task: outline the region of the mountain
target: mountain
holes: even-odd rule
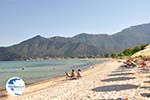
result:
[[[146,43],[150,43],[150,23],[146,24],[139,25],[133,26],[132,26],[112,35],[102,34],[98,34],[94,35],[92,34],[82,33],[72,37],[68,37],[68,38],[56,36],[57,37],[47,38],[43,37],[39,35],[15,45],[7,47],[0,47],[0,60],[23,60],[33,58],[31,59],[41,58],[60,57],[78,57],[97,56],[102,56],[106,54],[111,54],[112,52],[121,51],[126,48],[135,46],[136,45]]]

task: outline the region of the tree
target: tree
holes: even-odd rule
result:
[[[111,56],[113,58],[117,58],[118,56],[118,54],[116,53],[112,53]]]
[[[106,53],[105,55],[104,53],[104,57],[107,58],[109,57],[109,54]]]

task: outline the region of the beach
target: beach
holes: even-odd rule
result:
[[[119,67],[123,63],[117,60],[110,60],[105,63],[99,64],[94,65],[87,69],[82,72],[82,78],[74,80],[68,80],[63,76],[58,77],[43,81],[29,85],[27,85],[25,91],[21,96],[15,97],[9,95],[5,97],[2,97],[1,100],[113,100],[121,98],[127,98],[130,100],[148,100],[148,98],[144,96],[150,92],[150,91],[147,85],[149,81],[147,77],[150,77],[150,74],[145,72],[137,72],[141,70],[135,68],[133,69],[123,69]]]

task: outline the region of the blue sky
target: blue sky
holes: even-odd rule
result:
[[[68,37],[73,36],[80,33],[85,33],[98,34],[103,33],[112,34],[121,31],[121,30],[130,26],[146,23],[150,23],[150,0],[0,0],[0,46],[6,46],[21,42],[22,41],[32,37],[36,35],[41,35],[45,37],[60,36],[64,36]]]

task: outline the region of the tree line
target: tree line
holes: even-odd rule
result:
[[[121,52],[116,52],[111,54],[111,57],[114,58],[118,58],[127,57],[131,56],[137,52],[142,50],[147,46],[149,45],[147,44],[140,44],[142,45],[138,45],[132,48],[128,48],[124,50]]]

